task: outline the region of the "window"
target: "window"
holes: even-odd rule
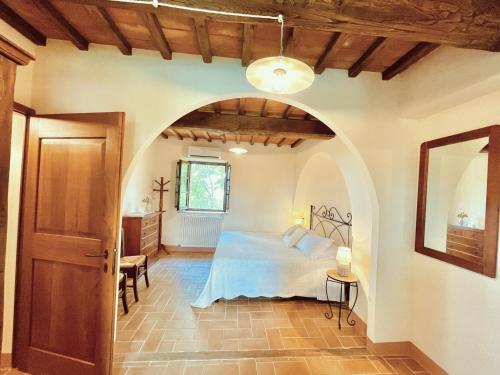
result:
[[[227,212],[229,207],[230,178],[231,170],[231,166],[226,163],[213,163],[207,162],[179,160],[177,164],[176,187],[176,208],[180,211],[198,211]]]

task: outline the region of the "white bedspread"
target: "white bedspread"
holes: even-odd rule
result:
[[[192,306],[202,308],[206,307],[219,298],[232,299],[239,296],[254,297],[282,297],[286,298],[295,296],[310,297],[326,300],[325,287],[326,269],[335,268],[336,262],[333,257],[319,260],[312,260],[306,257],[295,247],[287,248],[281,239],[282,235],[265,233],[245,232],[228,232],[222,233],[218,243],[207,282],[201,294]],[[330,282],[329,291],[331,300],[338,300],[338,287]]]

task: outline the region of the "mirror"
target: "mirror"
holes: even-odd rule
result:
[[[427,142],[421,145],[418,207],[417,212],[416,251],[492,277],[496,276],[496,261],[498,234],[498,210],[500,171],[498,138],[499,126],[493,126]]]

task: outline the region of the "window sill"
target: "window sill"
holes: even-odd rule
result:
[[[180,210],[177,212],[183,215],[195,214],[210,215],[224,215],[228,213],[223,211],[218,211],[200,210]]]

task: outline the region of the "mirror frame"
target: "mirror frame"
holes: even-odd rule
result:
[[[500,191],[500,124],[491,126],[433,140],[422,143],[420,150],[420,158],[416,226],[415,251],[420,253],[490,277],[496,277],[498,241],[499,233]],[[476,139],[485,137],[489,137],[486,205],[483,256],[481,264],[429,248],[424,246],[426,211],[427,189],[429,154],[430,149]]]

